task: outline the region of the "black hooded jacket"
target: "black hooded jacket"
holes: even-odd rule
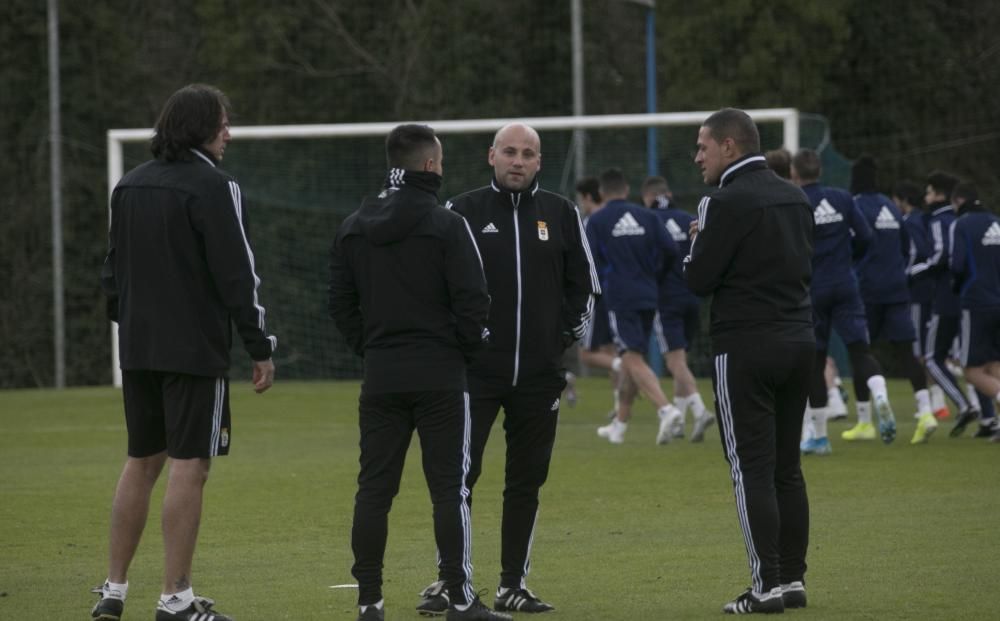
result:
[[[488,338],[486,326],[490,303],[481,261],[470,227],[461,216],[439,206],[436,195],[441,178],[433,173],[392,169],[389,174],[385,190],[377,197],[368,199],[340,225],[330,254],[329,313],[348,343],[365,361],[364,392],[376,393],[466,389],[465,361],[481,348]]]

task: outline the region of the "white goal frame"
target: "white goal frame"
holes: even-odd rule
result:
[[[697,126],[715,111],[665,113],[518,118],[419,121],[434,128],[436,134],[473,133],[494,132],[506,124],[514,121],[524,123],[540,131],[556,130],[627,128],[641,128],[671,126]],[[280,125],[232,127],[230,133],[234,140],[382,136],[386,135],[401,122]],[[124,173],[123,144],[148,141],[153,136],[153,128],[138,129],[112,129],[107,131],[107,165],[109,201],[112,192]],[[798,152],[800,120],[797,108],[771,108],[745,110],[756,122],[781,122],[783,126],[783,146],[792,153]],[[112,323],[111,338],[113,383],[117,387],[121,387],[121,371],[119,367],[118,338],[117,324]]]

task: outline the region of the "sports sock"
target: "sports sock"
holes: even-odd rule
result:
[[[861,402],[856,402],[856,407],[859,423],[871,424],[872,420],[871,413],[871,404],[869,401]]]
[[[685,413],[689,404],[689,397],[685,397],[675,396],[673,400],[674,405],[677,409],[683,413]]]
[[[672,405],[668,404],[658,409],[657,412],[659,418],[662,419],[671,413],[671,410],[674,409]]]
[[[877,399],[884,399],[888,400],[887,389],[884,376],[880,375],[873,375],[867,379],[866,383],[874,398]]]
[[[701,394],[696,392],[687,397],[688,401],[688,405],[691,409],[693,416],[697,418],[701,418],[705,415],[706,407],[703,401]]]
[[[838,388],[835,386],[828,390],[827,406],[834,410],[843,410],[846,406]]]
[[[621,372],[622,361],[621,357],[617,356],[613,358],[611,365],[611,370],[617,373]]]
[[[102,588],[103,593],[103,597],[108,598],[116,599],[124,601],[127,596],[128,586],[128,582],[122,583],[112,583],[107,579]]]
[[[940,386],[932,384],[929,388],[931,399],[931,407],[934,412],[945,408],[944,393]]]
[[[177,593],[169,594],[161,594],[160,599],[160,605],[168,610],[175,612],[183,611],[192,605],[194,598],[193,587],[190,587],[185,590]]]
[[[914,395],[917,407],[917,417],[923,416],[925,414],[929,414],[932,412],[931,405],[931,399],[929,391],[926,389],[915,391]]]
[[[981,406],[979,398],[976,390],[974,386],[970,383],[966,383],[965,387],[967,398],[971,407],[977,410],[981,410]]]
[[[827,418],[825,409],[812,409],[812,417],[814,432],[816,438],[825,438],[827,435]]]
[[[382,610],[384,606],[384,597],[374,604],[368,605],[364,605],[360,606],[360,611],[362,614],[370,607],[374,607],[380,610]],[[456,604],[456,608],[458,608],[461,610],[465,610],[461,608],[460,609]],[[466,604],[466,609],[468,606]]]

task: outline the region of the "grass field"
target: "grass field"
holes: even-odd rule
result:
[[[653,445],[656,428],[651,406],[641,402],[623,446],[610,446],[594,434],[609,404],[605,381],[581,381],[579,405],[563,409],[551,476],[543,492],[529,585],[559,608],[546,618],[570,620],[649,620],[717,618],[722,604],[750,582],[727,470],[714,426],[703,444]],[[1000,446],[971,438],[948,439],[946,425],[928,446],[910,446],[912,400],[900,382],[890,385],[902,429],[895,445],[850,445],[838,439],[844,424],[831,424],[834,455],[804,460],[812,511],[808,609],[787,613],[805,619],[996,619],[1000,586]],[[241,621],[354,619],[356,591],[328,586],[352,582],[349,534],[357,464],[356,383],[279,383],[269,394],[256,397],[247,385],[233,386],[233,454],[213,464],[194,573],[195,589],[219,600],[219,609]],[[126,449],[120,392],[105,387],[61,391],[0,391],[0,619],[87,620],[94,600],[87,589],[105,578],[109,505]],[[429,498],[419,470],[419,445],[412,445],[401,492],[391,514],[385,590],[388,619],[415,619],[416,593],[435,577]],[[503,442],[496,430],[476,493],[473,543],[476,587],[491,590],[497,585]],[[132,570],[125,619],[150,619],[160,585],[162,547],[157,517],[152,517]]]

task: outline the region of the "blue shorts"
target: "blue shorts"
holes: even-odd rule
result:
[[[613,344],[613,338],[610,328],[608,314],[607,310],[602,298],[599,298],[595,306],[593,317],[586,333],[581,341],[581,347],[588,351],[597,351],[606,345]]]
[[[911,322],[916,332],[916,338],[913,345],[913,352],[916,357],[923,359],[930,349],[927,342],[927,334],[928,324],[931,314],[931,302],[910,303],[910,312]]]
[[[678,350],[688,350],[699,331],[700,323],[700,302],[696,299],[689,299],[677,304],[661,306],[654,320],[654,331],[657,338],[659,348],[662,353]]]
[[[619,353],[630,351],[646,355],[651,336],[653,320],[657,311],[650,309],[643,310],[610,311],[608,315],[612,334]]]
[[[916,331],[910,315],[910,305],[906,301],[901,303],[879,304],[866,304],[865,308],[869,335],[872,341],[883,339],[893,342],[910,342],[916,339]]]
[[[1000,308],[988,309],[963,309],[961,317],[961,342],[960,361],[963,367],[977,367],[992,362],[1000,361]]]
[[[812,291],[812,297],[814,326],[818,349],[826,350],[831,329],[834,328],[845,344],[850,345],[860,342],[869,343],[869,339],[864,307],[856,283],[844,283],[833,287]]]

